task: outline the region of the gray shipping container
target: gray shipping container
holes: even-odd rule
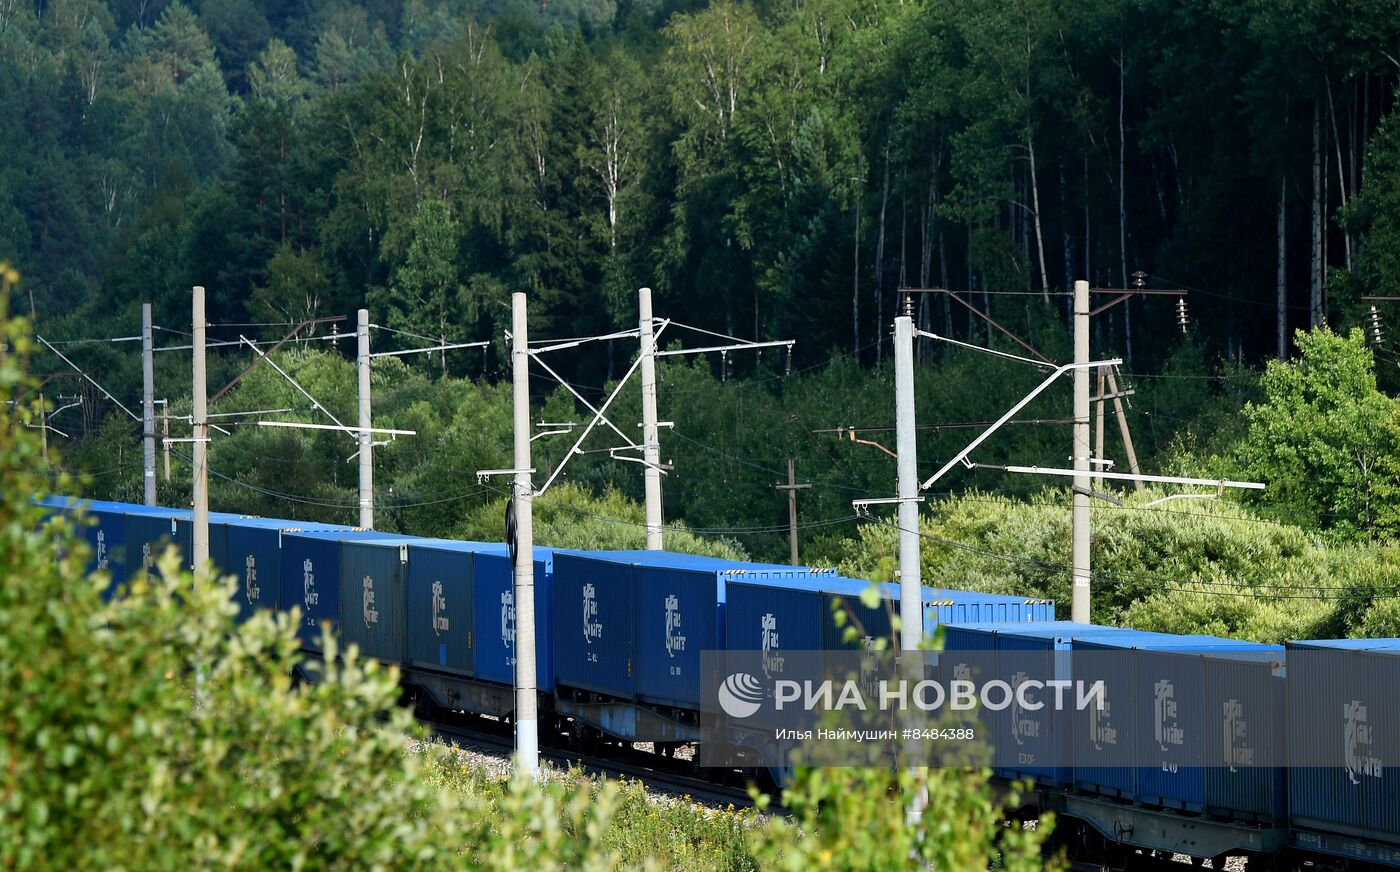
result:
[[[1353,640],[1289,641],[1287,738],[1291,762],[1341,759],[1346,765],[1293,766],[1289,776],[1289,816],[1294,827],[1316,829],[1400,845],[1400,771],[1392,765],[1400,756],[1400,698],[1396,692],[1395,676],[1400,668],[1400,640]]]
[[[423,540],[411,537],[365,541],[346,541],[341,544],[340,599],[340,630],[345,645],[356,644],[364,655],[387,663],[402,665],[405,659],[406,595],[408,572],[409,545]]]
[[[1286,816],[1285,719],[1285,651],[1255,651],[1248,650],[1211,652],[1202,658],[1206,693],[1206,750],[1204,778],[1206,813],[1222,817],[1258,821],[1269,824],[1282,822]]]

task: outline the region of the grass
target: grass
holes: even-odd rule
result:
[[[765,825],[765,817],[754,808],[716,807],[695,801],[688,795],[680,797],[652,793],[638,780],[596,778],[579,770],[550,770],[547,778],[562,785],[570,797],[582,797],[586,803],[610,803],[613,811],[597,841],[598,848],[629,866],[700,872],[756,872],[758,865],[750,849],[750,832]],[[442,789],[481,802],[503,817],[511,813],[510,778],[454,761],[455,755],[448,751],[442,755],[443,764],[428,768],[428,778]]]

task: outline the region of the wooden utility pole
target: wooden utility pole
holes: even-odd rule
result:
[[[1112,396],[1115,415],[1117,419],[1130,470],[1135,475],[1141,475],[1132,439],[1122,403],[1122,395],[1119,391],[1113,371],[1110,367],[1107,371],[1108,388]],[[1145,489],[1145,485],[1141,479],[1134,479],[1136,491],[1141,492]],[[1099,423],[1102,424],[1102,411]]]
[[[787,492],[789,503],[790,563],[794,566],[799,566],[798,532],[797,519],[797,491],[810,488],[811,484],[797,484],[795,474],[795,460],[790,457],[787,461],[787,484],[774,485],[776,489]]]

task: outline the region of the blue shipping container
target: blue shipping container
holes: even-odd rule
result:
[[[179,551],[181,568],[188,569],[192,548],[189,525],[177,523],[182,520],[188,521],[191,513],[187,510],[163,509],[142,511],[138,506],[126,512],[126,544],[128,556],[126,570],[129,577],[143,572],[149,577],[154,577],[155,570],[154,565],[166,548],[172,545]]]
[[[236,569],[230,566],[227,547],[226,523],[244,520],[245,516],[230,513],[212,512],[209,515],[209,558],[213,572],[217,575],[236,574]],[[193,570],[193,528],[191,512],[184,512],[176,521],[176,530],[175,541],[180,544],[182,555],[186,569]]]
[[[1192,648],[1187,652],[1140,653],[1136,659],[1138,710],[1147,722],[1143,723],[1139,741],[1143,761],[1159,759],[1159,765],[1137,767],[1137,800],[1145,804],[1203,812],[1206,806],[1205,771],[1208,744],[1222,735],[1225,721],[1217,706],[1209,697],[1202,648]],[[1228,654],[1282,658],[1282,646],[1237,642],[1228,650],[1212,650],[1217,656]]]
[[[825,629],[828,623],[835,624],[829,606],[832,593],[857,600],[867,583],[828,576],[817,576],[767,580],[740,576],[727,584],[724,618],[726,649],[738,651],[762,651],[765,676],[771,678],[783,674],[783,651],[820,651],[832,638],[832,632]]]
[[[513,683],[516,658],[516,611],[513,570],[506,548],[501,545],[493,545],[476,553],[474,560],[474,604],[472,626],[476,677],[482,680],[508,685]],[[554,651],[555,616],[553,610],[554,551],[537,546],[534,552],[534,590],[537,687],[543,692],[552,692],[555,686]]]
[[[104,599],[109,599],[118,584],[124,583],[128,578],[125,540],[126,512],[133,507],[128,504],[106,501],[93,501],[61,496],[52,496],[38,500],[39,504],[62,511],[71,517],[81,514],[83,518],[80,530],[90,549],[88,574],[104,570],[110,574],[110,584],[103,590]]]
[[[637,627],[636,640],[637,671],[636,686],[638,698],[649,703],[699,709],[701,679],[700,652],[718,650],[723,647],[720,609],[725,601],[726,576],[714,567],[706,567],[703,562],[678,560],[678,566],[642,565],[636,567],[634,591]]]
[[[1070,731],[1072,724],[1071,713],[1047,707],[1035,711],[1014,707],[1007,710],[1001,741],[1012,753],[1003,755],[997,774],[1010,779],[1026,779],[1045,784],[1067,787],[1072,779]],[[1023,624],[1000,625],[994,642],[999,656],[1000,677],[1015,686],[1019,681],[1035,679],[1043,682],[1074,679],[1070,652],[1073,638],[1090,639],[1131,631],[1119,628],[1065,621],[1049,621]]]
[[[471,677],[475,674],[471,617],[475,587],[474,543],[455,543],[428,541],[409,545],[407,593],[407,657],[410,665],[444,671]]]
[[[923,587],[921,597],[924,614],[924,636],[931,638],[941,624],[954,624],[1009,623],[1054,620],[1054,600],[936,588]],[[891,604],[887,607],[898,613],[901,587],[894,583],[881,584],[881,594]]]
[[[1393,765],[1400,757],[1400,700],[1395,692],[1395,675],[1400,666],[1400,639],[1349,639],[1288,642],[1287,740],[1292,761],[1344,760],[1345,765],[1296,766],[1290,771],[1288,787],[1290,824],[1299,828],[1311,828],[1400,845],[1400,767]]]
[[[635,696],[635,620],[633,612],[635,569],[632,564],[596,558],[587,552],[557,551],[555,555],[552,598],[555,623],[553,637],[556,680],[559,685],[602,694],[621,700],[633,700]]]

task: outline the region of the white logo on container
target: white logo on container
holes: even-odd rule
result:
[[[245,594],[249,603],[253,604],[260,599],[260,587],[257,583],[257,573],[254,556],[250,554],[245,557]]]
[[[677,596],[673,594],[666,597],[665,602],[665,647],[669,657],[673,658],[676,651],[685,651],[686,637],[677,632],[681,626],[681,615]]]
[[[1167,751],[1169,745],[1183,745],[1184,731],[1178,720],[1178,702],[1175,698],[1173,683],[1169,680],[1160,680],[1154,683],[1154,711],[1156,718],[1154,734],[1160,750]]]
[[[1095,750],[1103,750],[1105,745],[1116,745],[1116,728],[1112,727],[1111,716],[1111,705],[1105,694],[1098,698],[1098,705],[1090,707],[1090,736]]]
[[[1039,738],[1040,734],[1041,720],[1037,717],[1028,715],[1023,705],[1023,695],[1021,689],[1030,677],[1024,672],[1016,672],[1011,679],[1012,696],[1011,715],[1012,736],[1018,745],[1024,745],[1024,739]]]
[[[1237,766],[1253,766],[1255,757],[1254,750],[1246,744],[1248,739],[1247,726],[1242,703],[1236,699],[1229,699],[1223,705],[1223,723],[1225,747],[1227,751],[1227,762],[1230,772],[1237,772]]]
[[[730,675],[720,686],[717,693],[721,709],[729,716],[737,719],[748,718],[757,712],[761,706],[763,697],[761,684],[755,677],[747,673],[739,672]]]
[[[783,672],[785,658],[774,654],[780,648],[780,640],[776,625],[776,617],[771,613],[766,613],[761,619],[761,630],[762,666],[765,676],[771,678],[773,672]]]
[[[1344,713],[1345,769],[1352,784],[1360,784],[1362,776],[1380,779],[1383,773],[1383,764],[1379,757],[1373,755],[1374,727],[1368,721],[1368,706],[1357,699],[1344,704]]]
[[[108,567],[108,557],[104,531],[98,530],[96,537],[96,548],[97,566],[98,570],[106,570]]]
[[[313,561],[306,558],[303,563],[303,597],[306,614],[305,619],[308,626],[314,626],[314,621],[310,614],[312,610],[319,602],[319,595],[315,587],[315,579]]]
[[[444,614],[446,607],[446,601],[443,595],[443,583],[439,580],[434,580],[432,584],[432,625],[436,637],[449,630],[449,620]]]
[[[500,600],[501,605],[500,618],[501,639],[504,647],[508,648],[514,645],[515,639],[515,625],[516,615],[514,603],[513,590],[508,588],[501,593]]]
[[[375,599],[374,582],[372,576],[366,575],[363,579],[363,619],[367,628],[373,623],[379,623],[379,613],[375,606]]]
[[[584,585],[582,589],[583,611],[583,630],[586,643],[591,644],[594,639],[601,639],[603,628],[601,622],[593,620],[598,614],[598,607],[595,588],[593,584],[589,583]]]

